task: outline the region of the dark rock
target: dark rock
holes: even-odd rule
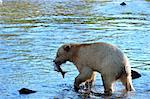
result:
[[[26,88],[21,88],[23,89],[18,90],[20,94],[29,94],[37,92]]]
[[[126,4],[127,3],[123,2],[119,5],[125,6]]]

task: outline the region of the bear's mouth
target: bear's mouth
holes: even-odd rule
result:
[[[59,61],[55,62],[57,61],[52,61],[58,66],[62,64],[66,63],[67,60],[62,60],[64,61]]]

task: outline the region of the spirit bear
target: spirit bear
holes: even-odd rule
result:
[[[126,91],[133,91],[135,90],[132,84],[131,69],[128,59],[126,56],[120,49],[113,45],[101,42],[97,43],[93,43],[81,44],[66,44],[61,46],[58,50],[55,60],[54,59],[55,64],[60,65],[65,62],[68,61],[72,62],[77,68],[78,72],[79,70],[79,75],[75,78],[74,85],[75,92],[79,90],[79,85],[83,82],[87,82],[87,81],[92,83],[95,78],[95,72],[97,72],[101,74],[103,84],[104,88],[104,95],[111,95],[113,91],[113,83],[118,80],[120,80],[125,87]]]

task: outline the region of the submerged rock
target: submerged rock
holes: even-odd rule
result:
[[[23,89],[18,90],[20,94],[29,94],[37,92],[26,88],[21,88]]]
[[[141,74],[136,71],[132,70],[131,69],[131,73],[132,79],[135,79],[141,77]]]
[[[120,5],[124,6],[125,5],[127,4],[124,2],[123,1]]]

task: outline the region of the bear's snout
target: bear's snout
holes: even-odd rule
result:
[[[57,63],[55,62],[57,61],[53,60],[54,63]]]
[[[62,63],[59,61],[54,60],[52,61],[56,64],[54,65],[60,65]]]

